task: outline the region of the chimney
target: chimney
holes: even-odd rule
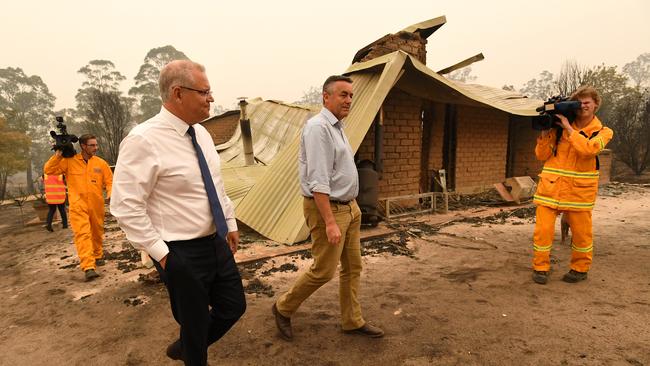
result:
[[[375,41],[358,51],[354,57],[352,63],[363,62],[400,50],[409,54],[424,64],[426,64],[426,50],[427,38],[446,23],[446,16],[440,16],[440,17],[432,19],[416,24],[410,26],[396,33],[387,35]]]
[[[246,114],[246,107],[248,104],[245,98],[239,98],[240,100],[239,104],[241,113],[240,114],[240,121],[241,137],[243,145],[243,150],[245,159],[245,163],[247,166],[251,165],[255,165],[255,160],[253,148],[252,134],[249,120]]]
[[[364,62],[396,51],[401,50],[413,56],[422,63],[426,63],[426,47],[427,39],[423,38],[417,33],[413,33],[405,31],[401,31],[394,34],[389,34],[383,37],[360,50],[354,58],[353,62]]]

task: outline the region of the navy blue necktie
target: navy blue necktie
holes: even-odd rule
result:
[[[217,233],[221,238],[225,239],[228,232],[228,229],[221,205],[219,201],[215,186],[206,160],[200,146],[199,145],[196,138],[196,134],[193,126],[189,126],[188,133],[190,136],[198,158],[199,166],[213,216],[213,220],[217,229]]]

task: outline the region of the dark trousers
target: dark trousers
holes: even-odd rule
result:
[[[63,204],[48,204],[49,208],[48,214],[47,217],[47,225],[50,226],[52,225],[53,218],[57,208],[58,208],[61,218],[63,227],[67,227],[67,218],[65,204],[61,203]]]
[[[173,316],[180,326],[180,336],[183,358],[186,365],[207,365],[207,347],[220,339],[237,321],[245,313],[246,303],[240,275],[233,256],[226,242],[216,235],[185,241],[167,242],[170,251],[167,257],[165,270],[154,260],[157,269],[168,290]]]

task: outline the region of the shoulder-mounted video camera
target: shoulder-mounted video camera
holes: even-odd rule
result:
[[[55,144],[51,149],[55,151],[60,150],[62,151],[62,156],[66,158],[73,157],[76,153],[73,144],[74,143],[78,142],[78,137],[72,134],[68,134],[66,125],[63,122],[63,117],[57,115],[56,120],[58,123],[56,127],[60,133],[58,134],[54,131],[50,131],[51,137],[55,140]]]
[[[569,101],[568,97],[558,96],[549,98],[542,106],[535,109],[541,114],[537,116],[532,117],[532,128],[539,131],[551,129],[551,128],[556,126],[554,122],[560,122],[559,118],[556,115],[560,114],[566,117],[572,123],[576,118],[576,111],[581,108],[581,103],[578,101]]]

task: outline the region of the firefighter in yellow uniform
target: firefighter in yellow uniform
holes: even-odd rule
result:
[[[69,213],[71,226],[74,233],[74,241],[80,261],[80,267],[85,273],[85,277],[87,281],[91,280],[99,276],[96,271],[96,261],[103,257],[102,245],[104,230],[104,203],[103,190],[107,191],[107,198],[110,198],[112,183],[112,173],[106,161],[96,156],[98,146],[96,137],[87,133],[79,138],[81,152],[69,158],[64,158],[61,151],[57,151],[46,163],[44,169],[45,174],[65,174],[67,179],[70,209]]]
[[[558,115],[562,128],[561,139],[556,140],[556,130],[543,131],[537,140],[535,151],[537,159],[546,162],[539,176],[539,183],[533,201],[537,205],[534,238],[533,280],[537,283],[547,284],[550,267],[550,253],[554,236],[556,218],[561,212],[566,215],[572,234],[572,252],[570,270],[563,278],[565,282],[574,283],[585,279],[592,263],[593,244],[592,225],[592,212],[598,191],[599,171],[598,155],[613,137],[613,131],[602,124],[595,114],[601,103],[601,99],[597,91],[591,87],[581,87],[572,94],[571,100],[581,101],[581,109],[577,111],[577,119],[571,124],[565,116]]]

